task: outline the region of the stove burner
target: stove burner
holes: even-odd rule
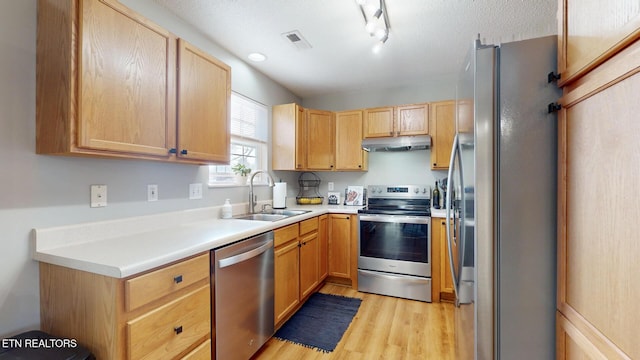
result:
[[[367,214],[393,215],[416,216],[430,216],[430,188],[425,185],[371,185],[367,187],[368,200],[367,198],[367,207],[358,211],[358,213]]]

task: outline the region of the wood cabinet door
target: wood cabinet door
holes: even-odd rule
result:
[[[441,286],[440,295],[440,300],[454,301],[455,297],[453,280],[450,268],[449,250],[446,232],[446,220],[442,219],[437,226],[440,226],[439,234],[440,248],[440,282]],[[452,241],[452,249],[454,256],[454,266],[457,266],[458,260],[457,243]]]
[[[329,248],[328,255],[328,261],[329,275],[349,279],[351,279],[351,224],[350,215],[338,214],[329,214],[329,239],[328,244]]]
[[[230,154],[230,119],[231,71],[229,66],[212,57],[180,38],[178,45],[178,105],[177,156],[182,158],[202,160],[219,163],[228,163]]]
[[[323,281],[328,275],[328,215],[324,214],[319,217],[318,232],[319,272],[319,281]]]
[[[455,101],[443,101],[441,102],[435,102],[430,104],[430,113],[432,139],[431,158],[431,169],[443,170],[448,169],[455,132]]]
[[[591,70],[640,37],[640,9],[637,0],[619,0],[613,1],[591,0],[577,1],[561,0],[559,4],[560,18],[558,49],[558,70],[561,76],[558,84],[563,85],[573,81]]]
[[[274,267],[274,281],[275,285],[274,298],[274,322],[277,324],[287,317],[296,307],[299,303],[299,244],[297,239],[280,246],[276,247],[274,251],[275,260]]]
[[[272,149],[271,153],[273,170],[304,170],[306,167],[306,153],[305,112],[304,108],[294,103],[286,104],[272,106]]]
[[[307,297],[316,288],[319,283],[319,240],[317,232],[313,232],[303,236],[300,240],[300,298],[301,300]]]
[[[353,111],[337,112],[335,116],[336,128],[335,136],[336,140],[336,170],[363,170],[365,167],[366,153],[362,148],[361,144],[363,136],[362,130],[363,112],[359,110]]]
[[[394,107],[380,107],[378,108],[370,108],[364,110],[364,114],[363,137],[366,138],[387,137],[395,135],[394,116]]]
[[[307,110],[306,133],[307,135],[306,140],[307,149],[306,153],[307,169],[314,170],[331,170],[334,168],[335,128],[334,116],[332,112],[319,110]]]
[[[640,345],[636,331],[640,318],[640,288],[637,277],[640,272],[640,264],[637,260],[640,249],[637,235],[640,231],[638,220],[640,216],[640,189],[637,185],[640,174],[640,145],[638,141],[640,104],[636,99],[640,89],[640,41],[637,41],[577,81],[566,86],[561,100],[563,109],[559,114],[558,139],[559,143],[558,270],[558,310],[573,326],[566,326],[568,330],[575,328],[570,334],[582,350],[595,358],[620,359],[640,359]],[[589,194],[604,194],[595,201]],[[558,343],[565,340],[559,337]]]
[[[82,148],[167,157],[175,141],[175,76],[176,38],[167,31],[145,20],[119,3],[110,1],[80,1],[81,17],[79,29],[79,54],[77,114],[77,146]]]
[[[415,105],[396,106],[396,130],[399,136],[408,135],[429,135],[429,104],[413,104]]]

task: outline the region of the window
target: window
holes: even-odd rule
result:
[[[268,110],[267,106],[258,103],[241,95],[232,92],[231,99],[231,124],[230,165],[210,165],[209,170],[209,185],[227,185],[238,184],[232,168],[237,165],[243,165],[253,172],[257,170],[267,170],[267,164]],[[266,178],[256,177],[254,183],[266,183]]]

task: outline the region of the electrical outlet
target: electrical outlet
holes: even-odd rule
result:
[[[334,182],[328,182],[328,191],[333,191],[334,189]]]
[[[203,194],[201,193],[203,192],[202,187],[202,183],[194,183],[189,185],[189,199],[202,199]]]
[[[90,207],[94,208],[99,207],[107,207],[107,185],[91,185],[90,190],[91,188],[91,196]]]
[[[157,201],[158,199],[158,185],[156,184],[149,184],[147,187],[147,201],[151,202],[152,201]]]

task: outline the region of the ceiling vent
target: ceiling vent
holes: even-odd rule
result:
[[[309,49],[312,47],[310,44],[302,35],[297,29],[292,31],[281,34],[284,39],[289,43],[293,45],[296,49],[300,50],[304,50]]]

